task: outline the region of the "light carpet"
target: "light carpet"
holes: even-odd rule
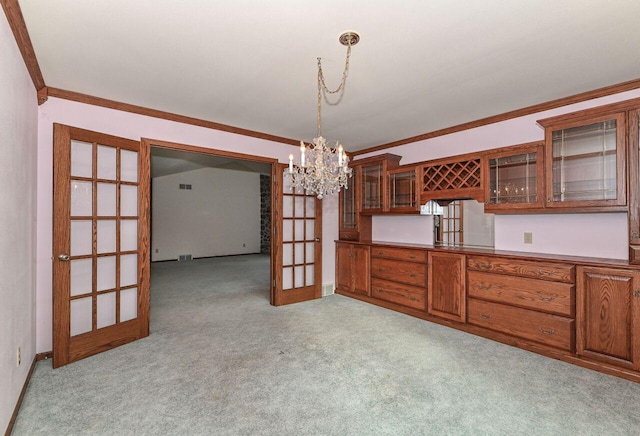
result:
[[[278,308],[269,305],[269,256],[253,255],[152,264],[151,335],[147,338],[54,370],[49,361],[38,362],[13,431],[14,435],[440,435],[638,435],[640,431],[640,384],[615,378],[338,295]]]

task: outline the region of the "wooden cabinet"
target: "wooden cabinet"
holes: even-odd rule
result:
[[[389,199],[388,195],[387,172],[397,167],[401,157],[393,154],[383,154],[375,157],[355,161],[350,163],[355,174],[349,181],[348,189],[341,189],[339,196],[339,239],[354,241],[371,241],[372,214],[388,212]]]
[[[526,340],[570,351],[574,350],[575,284],[575,265],[482,256],[469,256],[467,261],[468,323],[522,338]]]
[[[589,267],[578,267],[577,316],[577,354],[616,365],[640,370],[640,272],[629,270]]]
[[[407,213],[419,211],[420,203],[420,199],[419,192],[417,188],[417,167],[399,168],[395,170],[388,171],[389,212],[402,212]]]
[[[640,108],[629,113],[628,121],[629,127],[628,161],[629,179],[629,259],[631,263],[640,263],[640,126]]]
[[[339,291],[368,296],[370,295],[370,246],[338,242],[336,244],[336,289]]]
[[[444,199],[469,198],[484,202],[484,196],[481,160],[480,154],[475,153],[470,155],[464,155],[430,161],[420,166],[419,171],[420,203],[422,204],[434,199]]]
[[[400,156],[389,154],[383,154],[372,160],[354,162],[360,166],[359,174],[360,192],[360,211],[366,213],[378,213],[387,211],[389,206],[388,199],[388,187],[386,181],[387,171],[396,168],[401,158]]]
[[[426,306],[427,284],[427,275],[426,250],[392,248],[374,245],[371,249],[371,297],[425,311]]]
[[[542,208],[544,204],[544,178],[543,174],[544,168],[544,142],[537,142],[508,148],[488,153],[484,160],[485,196],[485,211],[496,213],[505,212],[512,213],[514,209],[535,208]]]
[[[427,310],[429,314],[456,321],[465,322],[466,307],[465,288],[465,256],[460,254],[448,253],[431,251],[428,255],[428,306]]]
[[[602,206],[626,206],[626,112],[620,112],[604,114],[597,111],[586,111],[582,114],[571,114],[539,121],[545,128],[546,207],[584,208]]]

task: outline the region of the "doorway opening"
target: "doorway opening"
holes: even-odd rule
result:
[[[255,160],[236,154],[173,144],[150,142],[151,193],[150,198],[150,228],[151,294],[155,309],[160,309],[179,295],[194,304],[213,301],[220,296],[227,298],[241,296],[258,297],[271,303],[271,273],[273,264],[271,243],[272,199],[271,172],[275,161],[271,159]]]

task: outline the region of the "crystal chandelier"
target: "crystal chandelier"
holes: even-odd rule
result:
[[[318,65],[318,71],[317,80],[318,84],[317,101],[317,137],[308,145],[300,141],[300,163],[293,163],[293,153],[289,157],[289,169],[288,173],[292,190],[304,191],[308,194],[315,195],[320,199],[327,195],[333,195],[343,188],[347,189],[348,178],[352,176],[352,170],[348,165],[349,159],[341,144],[337,140],[333,149],[328,145],[326,140],[321,134],[321,102],[323,93],[334,94],[344,91],[344,87],[349,69],[349,62],[352,46],[356,44],[360,38],[356,32],[348,31],[340,35],[339,41],[347,47],[346,61],[340,85],[335,90],[331,91],[326,86],[321,64],[321,58],[317,57]]]

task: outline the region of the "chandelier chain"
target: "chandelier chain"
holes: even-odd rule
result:
[[[335,94],[343,91],[349,71],[349,65],[351,50],[351,40],[348,40],[346,59],[341,81],[339,86],[333,91],[327,87],[324,76],[321,63],[321,57],[317,57],[318,73],[318,83],[317,106],[317,136],[321,137],[321,105],[322,93]]]

